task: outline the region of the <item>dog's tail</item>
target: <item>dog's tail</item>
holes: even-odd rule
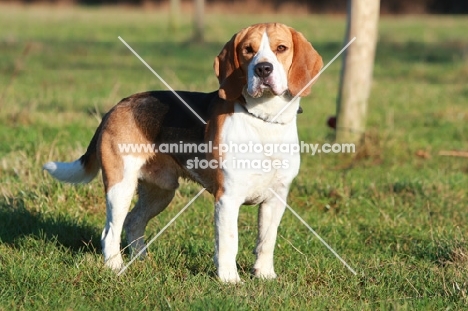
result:
[[[49,162],[43,165],[43,169],[47,171],[51,175],[58,180],[70,183],[87,183],[94,179],[100,169],[100,165],[97,156],[97,145],[103,122],[101,122],[89,144],[86,153],[74,162]]]

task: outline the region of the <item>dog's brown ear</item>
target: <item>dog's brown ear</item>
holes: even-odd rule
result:
[[[237,46],[241,36],[241,32],[232,37],[230,41],[226,43],[219,55],[215,58],[214,65],[214,70],[219,82],[219,97],[231,101],[240,97],[242,93],[242,90],[247,81],[246,80],[245,75],[240,67],[237,52]]]
[[[293,38],[294,52],[292,63],[288,73],[288,87],[291,94],[295,97],[319,72],[323,65],[322,58],[302,34],[291,28],[290,29]],[[310,93],[310,86],[298,95],[302,97]]]

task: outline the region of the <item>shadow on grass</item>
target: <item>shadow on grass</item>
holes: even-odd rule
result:
[[[82,220],[76,220],[67,215],[59,214],[45,214],[28,210],[25,203],[21,198],[0,198],[0,241],[17,248],[24,237],[31,237],[39,239],[44,239],[51,242],[56,243],[68,249],[73,252],[100,252],[100,230],[94,226]]]
[[[468,261],[467,248],[466,244],[459,241],[454,240],[452,241],[424,241],[416,244],[413,248],[411,254],[417,258],[428,261],[441,266],[445,266],[451,264],[464,264],[465,266]]]

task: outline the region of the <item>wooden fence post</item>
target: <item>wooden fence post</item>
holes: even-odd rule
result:
[[[378,31],[378,27],[380,0],[349,0],[348,5],[348,18],[346,37],[346,43],[356,36],[356,39],[344,53],[344,59],[341,72],[340,83],[340,87],[337,101],[336,138],[337,142],[359,143],[361,138],[364,133],[367,114],[367,103],[370,92],[372,79],[372,75]]]
[[[195,0],[195,4],[194,25],[194,41],[198,43],[202,43],[204,40],[204,0]]]

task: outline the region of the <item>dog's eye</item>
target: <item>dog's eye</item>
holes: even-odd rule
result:
[[[252,47],[250,46],[246,46],[244,49],[245,54],[253,54],[254,52]]]
[[[283,45],[279,45],[277,48],[277,52],[281,53],[286,51],[287,49],[287,47]]]

